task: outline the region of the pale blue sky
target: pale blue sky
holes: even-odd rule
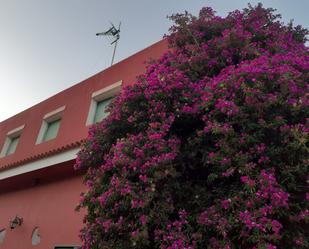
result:
[[[165,18],[168,15],[186,10],[196,15],[202,6],[209,6],[213,8],[222,16],[233,10],[245,7],[248,2],[255,4],[260,1],[267,7],[276,8],[286,22],[293,18],[296,23],[309,28],[309,20],[308,16],[309,0],[270,0],[266,1],[234,0],[210,0],[206,1],[194,0],[45,0],[0,0],[0,112],[0,121],[10,117],[35,104],[83,80],[109,66],[113,49],[109,44],[108,40],[101,37],[96,37],[95,33],[103,31],[109,28],[109,21],[115,23],[122,22],[121,37],[115,59],[116,62],[125,58],[161,39],[164,34],[168,32],[168,27],[172,24]]]

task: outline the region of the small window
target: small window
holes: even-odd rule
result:
[[[93,93],[92,96],[90,107],[87,120],[86,125],[90,125],[101,121],[109,115],[109,114],[106,110],[108,106],[114,97],[120,92],[121,88],[122,81],[119,81]]]
[[[47,114],[43,117],[43,120],[36,143],[37,144],[51,140],[56,138],[58,134],[62,119],[62,116],[65,109],[65,106],[59,108],[54,111]]]
[[[52,139],[56,138],[56,136],[57,136],[60,125],[61,119],[60,119],[47,123],[47,127],[44,135],[43,138],[42,142],[51,140]]]
[[[23,125],[7,133],[7,136],[1,152],[0,157],[2,157],[10,155],[14,153],[15,153],[16,150],[19,143],[22,131],[24,127],[24,125]]]
[[[108,106],[112,100],[114,98],[109,98],[101,101],[97,102],[95,114],[94,121],[94,123],[100,122],[101,121],[108,116],[109,113],[106,110]]]
[[[18,136],[16,137],[10,138],[10,141],[7,149],[5,155],[9,155],[14,153],[19,142],[20,136]]]

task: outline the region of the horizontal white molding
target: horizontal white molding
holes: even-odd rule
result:
[[[79,148],[75,148],[70,150],[59,153],[45,158],[39,159],[35,161],[23,164],[10,169],[10,168],[6,170],[0,171],[0,180],[19,175],[33,171],[40,169],[46,168],[63,162],[69,161],[76,158],[76,155],[80,149]]]
[[[20,126],[12,130],[7,133],[7,136],[12,136],[19,135],[23,129],[24,129],[25,125],[21,125],[23,126]]]
[[[48,113],[44,115],[43,119],[46,120],[47,120],[52,117],[61,113],[65,110],[65,106],[61,106],[63,107],[60,107],[55,110]]]
[[[102,89],[96,91],[92,93],[92,98],[94,99],[98,98],[99,101],[105,98],[108,98],[114,95],[116,93],[120,91],[122,83],[122,80],[121,80],[117,82],[107,86]],[[109,96],[110,94],[111,96]]]

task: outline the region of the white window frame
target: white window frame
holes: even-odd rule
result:
[[[0,158],[7,156],[6,154],[11,142],[13,141],[11,140],[17,137],[20,137],[25,126],[26,125],[22,125],[12,130],[7,133],[5,142],[3,146],[0,154]],[[14,151],[15,152],[11,154],[13,154],[16,152]],[[17,145],[18,147],[18,144]]]
[[[98,102],[108,99],[113,97],[120,92],[122,84],[122,80],[119,81],[104,88],[92,93],[90,106],[86,123],[86,127],[87,126],[94,124],[94,121],[96,113],[97,106]]]
[[[50,123],[59,119],[62,119],[63,113],[65,109],[65,106],[63,106],[53,111],[46,114],[43,118],[42,124],[36,141],[36,144],[39,144],[45,142],[44,139],[43,141],[46,132],[48,128],[49,123]],[[61,123],[61,120],[60,121]]]

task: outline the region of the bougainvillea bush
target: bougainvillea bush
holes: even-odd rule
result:
[[[309,58],[305,44],[307,31],[299,26],[284,25],[272,9],[266,9],[259,5],[255,7],[250,6],[242,11],[234,11],[224,18],[218,16],[209,8],[203,8],[197,18],[187,13],[171,16],[175,23],[167,38],[171,48],[158,60],[150,64],[145,74],[140,76],[135,84],[124,89],[111,105],[109,118],[90,129],[88,138],[78,155],[76,168],[88,169],[84,179],[88,189],[81,197],[80,207],[87,209],[81,236],[84,249],[99,249],[112,248],[121,249],[140,248],[147,249],[250,248],[254,249],[293,248],[309,248],[308,209],[309,194],[308,189],[308,143],[309,117],[308,80]]]

